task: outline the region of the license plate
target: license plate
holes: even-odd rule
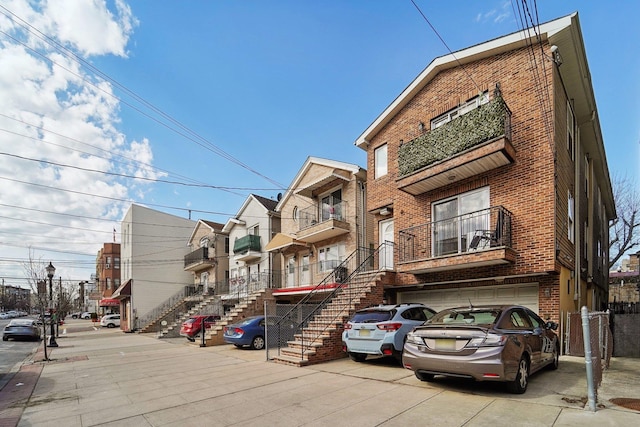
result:
[[[359,336],[362,337],[369,337],[371,335],[371,331],[366,329],[361,329],[359,332]]]
[[[436,339],[435,344],[436,349],[439,350],[455,350],[456,346],[456,340],[454,339]]]

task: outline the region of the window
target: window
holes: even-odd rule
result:
[[[298,206],[295,206],[293,209],[292,217],[293,217],[294,222],[296,222],[296,224],[299,220],[299,211]]]
[[[568,237],[569,241],[573,243],[575,235],[574,226],[574,208],[575,202],[573,196],[569,190],[568,195]]]
[[[258,234],[259,236],[259,226],[257,225],[255,225],[248,230],[248,234],[257,236]]]
[[[388,171],[388,159],[387,150],[388,152],[387,144],[385,144],[375,149],[374,154],[375,170],[375,174],[374,178],[376,179],[381,177],[387,175]]]
[[[225,237],[225,253],[229,253],[229,237]]]
[[[106,278],[106,289],[111,289],[111,278]]]
[[[481,189],[459,195],[434,204],[432,217],[435,221],[432,228],[433,236],[433,255],[438,256],[467,251],[471,242],[476,235],[489,231],[490,215],[489,209],[490,201],[490,193],[489,186]]]
[[[321,209],[320,215],[321,221],[325,221],[331,219],[335,219],[342,220],[342,191],[340,188],[322,197],[321,198],[320,210]]]
[[[574,154],[575,124],[575,120],[573,112],[571,105],[569,101],[567,101],[567,148],[571,159],[574,160]]]
[[[111,267],[111,257],[109,256],[107,256],[105,265],[105,269],[110,269]]]
[[[455,118],[463,115],[475,109],[480,106],[489,102],[489,98],[488,91],[486,91],[481,94],[472,98],[447,112],[431,120],[431,130],[435,129],[447,123]]]
[[[335,268],[341,263],[344,258],[345,247],[344,244],[338,244],[330,246],[319,249],[318,254],[319,261],[318,264],[318,272],[322,272],[331,271]]]
[[[116,289],[120,287],[120,279],[114,279],[114,289]]]
[[[114,260],[114,268],[116,269],[120,269],[120,259],[119,257],[115,257]]]
[[[208,237],[204,237],[200,239],[199,246],[201,248],[205,248],[209,246],[209,239]]]

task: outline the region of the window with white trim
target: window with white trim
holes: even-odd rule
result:
[[[571,105],[569,101],[567,101],[567,148],[571,159],[574,160],[575,134],[575,119],[573,111]]]
[[[381,177],[387,175],[388,171],[388,148],[386,143],[374,150],[375,174],[374,178],[376,179]]]
[[[486,91],[470,99],[456,107],[437,117],[431,120],[431,130],[435,129],[447,123],[455,118],[463,115],[477,108],[481,105],[485,104],[489,102],[489,96],[488,91]]]
[[[574,222],[575,200],[572,195],[570,191],[568,191],[568,220],[567,224],[568,226],[568,237],[569,241],[573,243],[575,238]]]
[[[318,249],[318,272],[322,272],[331,271],[335,268],[344,260],[345,248],[345,244],[337,244],[329,246]]]

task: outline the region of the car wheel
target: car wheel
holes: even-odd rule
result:
[[[365,361],[367,356],[366,354],[349,352],[348,354],[351,360],[355,361],[356,362],[363,362]]]
[[[7,336],[3,336],[2,340],[4,341],[8,341],[8,337]]]
[[[519,362],[518,367],[516,378],[511,382],[507,383],[507,388],[509,392],[516,394],[523,394],[526,390],[528,385],[529,371],[529,364],[526,356],[522,356]]]
[[[420,380],[420,381],[429,382],[434,380],[435,376],[434,374],[420,373],[422,372],[414,371],[416,378]]]
[[[255,336],[251,343],[251,348],[255,350],[260,350],[264,348],[265,346],[265,342],[263,337],[261,336]]]
[[[553,358],[552,363],[548,366],[550,370],[557,370],[559,366],[559,355],[560,351],[559,349],[559,345],[556,345],[553,352],[552,357]]]
[[[111,323],[110,323],[106,326],[109,328],[114,328],[115,326],[115,324]]]

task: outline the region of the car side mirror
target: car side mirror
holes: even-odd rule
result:
[[[556,322],[548,321],[546,324],[547,329],[556,330],[558,329],[558,324]]]

